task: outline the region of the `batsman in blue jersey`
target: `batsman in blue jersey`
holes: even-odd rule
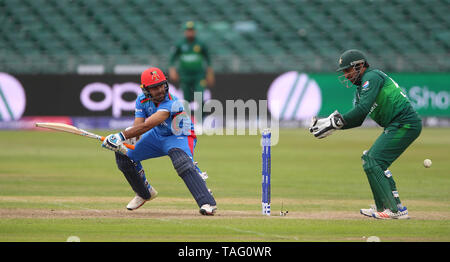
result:
[[[144,160],[169,155],[177,174],[181,177],[200,208],[200,214],[205,215],[214,215],[217,208],[215,200],[205,182],[206,174],[202,173],[193,160],[194,150],[197,140],[192,123],[185,110],[182,102],[169,93],[167,78],[159,68],[153,67],[144,71],[141,75],[141,88],[143,92],[136,100],[135,120],[133,126],[121,132],[107,136],[101,146],[116,152],[116,163],[136,194],[135,198],[127,205],[127,209],[134,210],[140,207],[147,201],[154,199],[158,193],[147,181],[141,162]],[[126,151],[123,144],[127,140],[134,139],[140,137],[135,145],[135,149]]]

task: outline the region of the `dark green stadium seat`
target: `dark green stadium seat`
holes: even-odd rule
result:
[[[363,4],[353,0],[285,0],[281,1],[265,0],[108,0],[73,0],[0,0],[0,7],[5,17],[0,32],[0,54],[15,58],[14,62],[0,63],[0,70],[15,70],[22,72],[47,71],[63,73],[75,72],[77,63],[105,64],[108,71],[117,63],[148,63],[150,58],[163,67],[167,67],[169,49],[182,35],[184,23],[189,20],[197,21],[199,35],[210,47],[213,63],[217,65],[218,72],[229,72],[235,70],[254,70],[264,72],[271,70],[290,70],[333,71],[335,59],[343,50],[350,48],[360,48],[372,55],[377,63],[390,69],[401,71],[409,70],[442,71],[449,70],[449,22],[449,0],[415,0],[413,4],[406,4],[407,0],[386,0],[368,1]],[[318,61],[313,65],[303,62],[309,60]]]

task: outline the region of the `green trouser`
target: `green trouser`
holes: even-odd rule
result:
[[[205,77],[205,73],[203,72],[190,73],[186,72],[180,72],[180,86],[183,91],[184,96],[184,100],[190,102],[194,101],[194,92],[202,92],[202,94],[205,89],[206,85]]]
[[[362,155],[363,167],[368,179],[378,211],[382,211],[386,208],[391,210],[392,212],[396,212],[402,207],[395,182],[390,171],[387,169],[408,147],[420,134],[422,129],[422,122],[413,122],[415,123],[402,124],[394,123],[385,128],[383,133],[378,138],[370,149]]]

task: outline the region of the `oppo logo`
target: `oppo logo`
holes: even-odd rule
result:
[[[82,90],[80,95],[80,99],[84,107],[92,111],[105,111],[112,107],[112,115],[115,117],[119,117],[122,115],[122,111],[133,111],[135,107],[135,101],[136,97],[140,94],[140,87],[135,83],[131,83],[131,82],[119,84],[115,84],[111,87],[104,83],[99,82],[95,82],[85,86]],[[125,93],[133,93],[134,99],[126,100],[123,97]],[[100,93],[104,98],[98,101],[93,99],[94,94],[98,95]]]
[[[105,111],[112,108],[112,117],[121,117],[124,111],[135,111],[135,100],[142,92],[138,84],[131,82],[110,85],[99,82],[95,82],[87,85],[81,90],[80,98],[82,105],[89,110],[94,111]],[[179,91],[169,84],[169,89],[172,94],[179,95]],[[101,97],[101,99],[95,99],[95,97]]]

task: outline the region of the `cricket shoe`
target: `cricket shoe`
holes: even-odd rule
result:
[[[377,211],[376,205],[371,205],[369,209],[360,209],[360,214],[370,217],[372,217],[372,214]]]
[[[158,193],[154,188],[155,187],[151,187],[149,191],[151,196],[150,199],[146,200],[141,197],[137,195],[129,202],[126,208],[129,210],[135,210],[142,206],[145,202],[149,201],[157,197]]]
[[[377,219],[409,219],[408,211],[406,207],[404,207],[400,209],[399,208],[398,212],[394,213],[388,209],[383,210],[385,211],[379,212],[373,212],[371,216]]]
[[[208,204],[203,204],[205,205],[202,205],[199,211],[202,215],[209,216],[213,216],[215,213],[217,209],[217,207],[216,206],[212,206]]]

